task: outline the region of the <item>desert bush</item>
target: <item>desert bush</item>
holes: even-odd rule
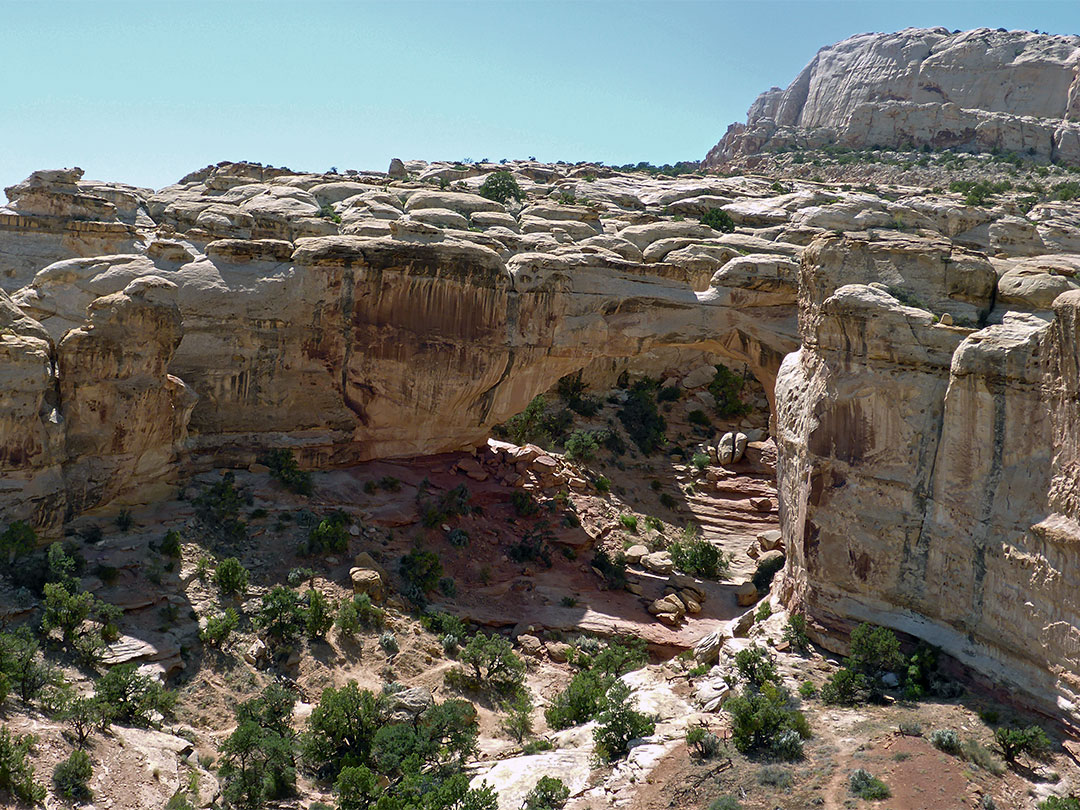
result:
[[[850,648],[849,665],[869,676],[873,676],[880,672],[897,669],[902,663],[903,659],[900,653],[899,642],[894,632],[886,628],[863,623],[856,627],[850,638]]]
[[[707,579],[717,579],[726,578],[730,571],[730,558],[714,544],[700,537],[683,537],[671,543],[669,550],[674,567],[683,573]]]
[[[107,705],[113,720],[131,725],[148,728],[155,724],[158,716],[167,717],[171,714],[177,696],[151,676],[140,672],[133,661],[113,667],[95,683],[95,698]]]
[[[752,686],[759,689],[767,683],[780,684],[780,678],[776,666],[775,656],[766,648],[757,645],[753,645],[745,648],[736,653],[735,658],[736,667],[741,677]]]
[[[1025,728],[1013,727],[1000,727],[996,729],[994,737],[996,746],[1003,759],[1010,764],[1015,763],[1018,756],[1024,754],[1035,757],[1043,756],[1050,747],[1050,741],[1043,729],[1036,725],[1032,725]]]
[[[575,430],[567,439],[564,445],[567,459],[586,462],[594,458],[599,449],[599,445],[591,431]]]
[[[847,668],[843,668],[829,677],[821,691],[822,700],[828,704],[850,706],[865,702],[868,695],[868,690],[865,676]]]
[[[93,798],[93,794],[89,787],[89,781],[94,773],[89,755],[84,751],[77,749],[66,759],[56,765],[53,772],[53,784],[57,794],[76,803],[88,802]]]
[[[319,521],[309,532],[304,551],[310,555],[345,552],[348,548],[349,534],[346,528],[348,516],[339,511]]]
[[[34,781],[34,768],[29,758],[36,739],[31,735],[12,735],[7,726],[1,726],[0,731],[0,792],[28,804],[37,804],[44,801],[46,793],[45,787]]]
[[[334,624],[334,614],[329,601],[321,592],[311,587],[306,593],[305,622],[308,637],[312,639],[324,639],[327,633]]]
[[[237,727],[220,746],[221,762],[218,770],[222,785],[222,794],[229,807],[260,808],[268,801],[291,795],[295,787],[295,735],[289,723],[295,701],[293,693],[276,683],[263,690],[260,696],[241,703],[236,710]]]
[[[306,619],[304,607],[300,595],[293,589],[280,585],[274,587],[263,596],[254,618],[256,626],[264,633],[271,644],[289,644],[299,639],[306,626]]]
[[[638,711],[634,707],[631,689],[623,681],[616,680],[607,690],[597,718],[598,724],[593,735],[597,758],[605,762],[611,762],[626,755],[631,741],[650,735],[655,729],[655,719]]]
[[[775,765],[766,765],[757,772],[756,779],[758,784],[768,786],[785,789],[791,787],[793,783],[792,773],[789,769]]]
[[[617,415],[631,439],[645,455],[650,455],[665,443],[666,421],[658,412],[653,392],[655,385],[654,381],[643,380],[634,384],[629,391],[629,395]]]
[[[947,753],[956,755],[961,753],[961,742],[958,733],[951,729],[939,729],[932,732],[930,736],[930,741],[932,745],[942,751]]]
[[[506,714],[501,723],[502,730],[509,736],[520,744],[533,733],[532,713],[535,707],[526,689],[520,689],[517,694],[504,705]]]
[[[200,632],[200,639],[210,647],[222,648],[227,642],[229,637],[237,628],[239,624],[239,614],[235,609],[230,607],[223,613],[208,617],[205,626]]]
[[[399,652],[399,645],[395,634],[389,630],[380,635],[379,640],[379,646],[386,654],[391,656]]]
[[[288,490],[294,493],[304,495],[311,495],[313,491],[312,477],[311,473],[300,469],[292,451],[288,449],[276,449],[267,454],[263,459],[263,463],[270,468],[270,475],[277,480]]]
[[[763,559],[759,562],[753,575],[751,580],[760,593],[764,594],[768,591],[775,576],[784,566],[785,560],[783,556],[771,556]]]
[[[235,474],[229,470],[218,480],[203,489],[192,501],[200,518],[214,533],[221,540],[228,542],[242,541],[247,538],[247,525],[239,519],[239,511],[245,500],[235,487]]]
[[[626,557],[621,551],[612,556],[602,549],[598,549],[591,561],[591,566],[599,572],[603,578],[605,587],[610,590],[621,590],[627,585],[626,570]]]
[[[802,653],[808,652],[810,648],[810,641],[806,631],[807,625],[805,616],[801,614],[791,614],[788,619],[783,631],[783,639],[789,642],[792,648]]]
[[[865,800],[882,800],[890,797],[891,793],[888,787],[880,780],[865,770],[860,768],[852,773],[849,780],[850,792]]]
[[[741,810],[742,806],[737,799],[729,795],[719,797],[709,805],[709,810]]]
[[[694,726],[687,729],[686,736],[686,744],[695,755],[703,759],[713,758],[719,755],[723,749],[723,743],[720,737],[701,726]]]
[[[742,401],[739,395],[746,382],[743,377],[733,372],[724,365],[717,365],[714,379],[708,384],[708,391],[714,398],[716,403],[715,412],[723,418],[734,418],[749,414],[752,410],[752,406]]]
[[[620,515],[619,520],[625,530],[632,533],[636,533],[638,529],[638,521],[637,516],[629,513]]]
[[[161,543],[159,550],[165,556],[172,558],[179,558],[181,555],[181,542],[182,538],[180,532],[175,529],[169,529],[166,533]]]
[[[808,700],[816,696],[818,691],[814,683],[809,680],[805,680],[800,686],[798,691],[801,697]]]
[[[1037,804],[1037,810],[1080,810],[1080,799],[1073,797],[1065,797],[1051,796]],[[986,810],[992,810],[992,806]]]
[[[558,777],[542,776],[526,796],[521,810],[560,810],[566,803],[570,795],[569,788]]]
[[[705,225],[723,233],[730,233],[734,231],[735,227],[734,222],[729,214],[721,209],[715,208],[709,208],[700,219],[701,224]]]
[[[519,201],[523,198],[523,193],[512,173],[501,169],[487,176],[479,188],[480,195],[500,203],[505,203],[512,198]]]
[[[96,601],[93,595],[87,592],[70,593],[65,586],[55,583],[46,583],[44,587],[44,596],[42,630],[46,635],[53,630],[60,630],[64,642],[69,644],[74,642],[78,628],[90,617]]]
[[[229,596],[233,595],[242,597],[246,592],[248,585],[249,575],[247,570],[236,557],[230,557],[221,561],[215,570],[213,576],[213,581],[223,595]]]
[[[610,683],[610,679],[602,673],[589,670],[576,672],[565,689],[556,696],[545,711],[545,717],[549,725],[554,729],[559,730],[587,722],[598,714],[604,696]]]
[[[723,708],[732,716],[732,740],[739,752],[765,751],[782,758],[801,758],[801,744],[796,744],[792,738],[783,732],[794,731],[801,741],[810,737],[809,726],[801,712],[788,707],[788,695],[783,689],[770,682],[765,682],[760,691],[751,687],[745,688],[741,694],[728,699]]]
[[[523,687],[526,667],[525,662],[515,653],[509,640],[501,636],[476,633],[460,651],[458,658],[463,667],[452,671],[446,675],[452,684],[479,691],[491,691],[497,694],[514,695]]]
[[[416,593],[422,595],[434,589],[442,575],[442,566],[437,555],[430,551],[418,548],[414,549],[402,557],[399,564],[399,572],[406,584],[407,588]]]

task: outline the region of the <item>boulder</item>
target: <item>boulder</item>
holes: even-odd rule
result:
[[[353,591],[357,595],[366,593],[373,602],[380,603],[384,601],[386,597],[385,582],[377,570],[355,567],[350,570],[350,575]]]
[[[629,564],[638,564],[649,552],[648,548],[641,544],[636,544],[629,547],[624,553],[626,560]]]
[[[520,648],[522,653],[530,657],[539,657],[544,649],[542,642],[536,636],[529,634],[522,634],[517,637],[517,643]]]
[[[568,644],[563,642],[549,641],[544,643],[544,647],[551,661],[558,663],[564,663],[568,660],[573,648]]]
[[[700,663],[710,665],[717,663],[720,652],[728,636],[723,630],[717,630],[708,634],[695,644],[693,651],[694,659]]]
[[[717,460],[720,465],[727,465],[733,462],[735,444],[735,435],[729,431],[722,436],[717,446]]]
[[[759,533],[757,538],[760,549],[767,552],[783,548],[782,531],[774,529]]]
[[[640,560],[640,564],[649,571],[659,574],[669,574],[673,571],[674,567],[672,560],[669,553],[665,551],[660,551],[644,555]]]
[[[412,723],[425,711],[434,705],[434,699],[430,691],[422,687],[412,687],[392,694],[388,699],[388,707],[390,723]]]
[[[756,603],[759,597],[757,588],[753,583],[748,581],[741,584],[735,590],[736,601],[739,606],[746,607]]]
[[[680,623],[686,612],[686,607],[676,595],[670,594],[652,602],[648,608],[648,612],[653,615],[660,621],[671,626],[676,626]]]
[[[405,164],[400,158],[392,158],[388,167],[387,173],[391,178],[400,179],[407,178],[408,174]]]
[[[739,432],[734,435],[733,444],[732,463],[737,463],[742,460],[749,439],[745,433]]]

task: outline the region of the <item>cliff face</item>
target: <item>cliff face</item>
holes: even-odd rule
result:
[[[1075,164],[1080,161],[1080,37],[985,29],[953,33],[943,29],[908,29],[892,34],[860,34],[821,50],[785,91],[775,87],[760,96],[750,108],[746,124],[732,124],[723,140],[707,155],[706,166],[716,166],[767,149],[835,144],[859,148],[924,146],[1024,153]]]
[[[900,189],[886,196],[799,183],[785,189],[755,178],[648,178],[592,167],[509,164],[527,198],[505,206],[472,193],[494,167],[410,164],[411,177],[306,175],[244,164],[211,166],[158,193],[82,182],[77,172],[37,173],[13,195],[64,204],[18,214],[23,237],[113,211],[81,197],[131,199],[133,242],[121,252],[85,257],[58,240],[32,263],[13,240],[0,267],[0,446],[0,525],[23,518],[54,535],[71,516],[104,506],[153,501],[182,475],[214,466],[247,466],[269,448],[290,447],[305,467],[325,467],[471,448],[561,377],[580,369],[599,379],[624,362],[655,375],[677,361],[698,369],[706,352],[756,374],[772,404],[781,518],[788,556],[784,593],[792,606],[803,606],[830,645],[857,621],[870,620],[924,637],[1048,708],[1059,705],[1079,723],[1076,549],[1080,543],[1080,255],[1073,254],[1080,204],[1054,201],[1023,211],[1010,196],[986,207],[963,206],[955,196]],[[717,207],[731,216],[736,231],[722,234],[691,219]],[[449,176],[457,184],[452,192],[432,187]]]
[[[975,330],[935,323],[927,310],[903,305],[870,275],[851,272],[851,266],[864,267],[868,246],[839,236],[817,240],[804,255],[802,349],[786,358],[777,382],[782,520],[792,559],[789,596],[826,628],[844,631],[860,621],[886,624],[936,644],[1007,687],[1037,697],[1045,710],[1075,713],[1078,682],[1075,550],[1080,534],[1077,518],[1077,290],[1059,295],[1050,312],[996,312],[994,324]],[[989,312],[992,291],[985,272],[974,265],[958,276],[949,271],[922,289],[927,297],[963,300]],[[888,268],[911,278],[913,257],[884,247]]]

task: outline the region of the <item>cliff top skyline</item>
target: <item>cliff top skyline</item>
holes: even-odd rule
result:
[[[616,164],[700,159],[731,122],[742,121],[758,93],[772,86],[785,87],[820,48],[857,33],[918,27],[1034,29],[1064,34],[1080,31],[1080,10],[1059,2],[938,3],[770,2],[597,3],[264,3],[181,3],[3,3],[7,22],[0,38],[6,60],[5,91],[0,101],[0,187],[11,186],[37,168],[81,165],[91,179],[119,179],[160,189],[196,166],[227,160],[251,160],[320,172],[329,167],[384,170],[390,158],[598,160]]]

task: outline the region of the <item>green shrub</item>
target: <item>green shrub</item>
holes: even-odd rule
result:
[[[1013,764],[1021,753],[1036,757],[1044,755],[1050,746],[1050,741],[1044,730],[1034,724],[1025,728],[1013,727],[1000,727],[995,730],[995,743],[1000,754],[1007,763]]]
[[[452,546],[458,548],[462,548],[468,545],[470,539],[468,534],[464,529],[458,528],[454,528],[446,534],[447,542]]]
[[[363,626],[380,627],[383,622],[384,614],[383,610],[373,604],[368,594],[363,593],[342,601],[339,605],[335,622],[339,629],[344,635],[353,636]]]
[[[828,678],[821,691],[822,699],[826,704],[850,706],[865,702],[868,695],[868,690],[865,676],[845,667]]]
[[[254,618],[256,626],[264,633],[271,644],[289,644],[299,639],[306,626],[306,616],[300,595],[293,589],[280,585],[274,587],[262,597],[260,605]]]
[[[334,622],[334,614],[329,601],[318,589],[310,588],[306,593],[305,623],[308,637],[312,639],[324,639]]]
[[[511,495],[511,502],[516,514],[521,517],[525,517],[533,515],[539,511],[539,507],[535,499],[531,494],[523,490],[515,490]]]
[[[718,756],[723,749],[723,743],[720,737],[701,726],[694,726],[687,729],[686,736],[686,744],[693,754],[703,759],[709,759]]]
[[[525,689],[520,689],[514,697],[505,703],[504,707],[506,714],[501,724],[501,729],[520,744],[533,733],[532,715],[534,707],[531,697]]]
[[[169,717],[176,700],[176,695],[168,690],[150,675],[140,673],[134,661],[115,666],[96,681],[94,697],[109,707],[110,718],[119,722],[149,729],[158,715]]]
[[[643,380],[633,385],[626,400],[617,415],[631,439],[645,455],[650,455],[656,450],[663,446],[665,442],[666,421],[658,412],[653,394],[654,383]]]
[[[209,646],[219,648],[225,645],[229,637],[237,628],[239,624],[239,614],[235,609],[230,607],[224,613],[208,617],[205,626],[200,632],[200,639]]]
[[[710,457],[704,453],[695,453],[692,459],[692,464],[699,472],[704,470],[710,465]]]
[[[175,529],[170,529],[165,535],[160,546],[160,552],[165,556],[172,558],[179,558],[181,555],[181,542],[182,538],[180,532]]]
[[[742,806],[737,799],[731,796],[721,796],[712,802],[709,806],[709,810],[742,810]]]
[[[744,648],[736,653],[735,658],[736,667],[742,679],[754,687],[759,689],[767,683],[780,684],[780,677],[776,665],[776,660],[772,652],[762,646],[754,645]]]
[[[759,562],[753,575],[751,580],[760,593],[767,593],[776,574],[784,567],[785,559],[783,556],[771,556],[763,559]]]
[[[783,639],[789,643],[793,649],[797,650],[802,653],[808,652],[810,648],[810,641],[806,631],[807,623],[805,616],[801,614],[791,614],[788,619],[783,631]]]
[[[366,767],[362,766],[350,766],[341,769],[337,779],[334,784],[334,792],[337,796],[337,810],[367,810],[371,807],[382,792],[375,774]]]
[[[322,520],[310,530],[306,543],[305,552],[310,555],[329,553],[343,553],[348,549],[349,536],[346,526],[348,518],[343,512],[338,512]]]
[[[714,397],[716,403],[715,412],[723,418],[734,418],[749,414],[752,410],[752,406],[742,401],[740,397],[740,393],[745,383],[744,377],[736,374],[723,365],[717,365],[714,379],[708,386],[709,393]]]
[[[592,460],[599,449],[599,445],[591,431],[577,430],[570,435],[565,444],[566,457],[571,460],[585,462]]]
[[[14,688],[23,701],[29,702],[38,698],[45,687],[55,679],[55,673],[47,664],[39,660],[39,646],[30,628],[25,625],[10,633],[0,633],[0,672],[3,676],[0,680],[0,690],[6,696],[9,685]]]
[[[396,655],[399,651],[399,646],[395,634],[389,630],[380,635],[378,643],[381,649],[389,656]]]
[[[259,809],[268,801],[291,795],[295,788],[295,736],[289,722],[295,701],[292,691],[273,683],[264,690],[260,696],[241,703],[236,710],[237,727],[220,747],[221,763],[218,770],[222,785],[222,794],[228,806]]]
[[[685,537],[675,541],[670,545],[669,550],[674,567],[683,573],[707,579],[727,578],[730,570],[730,559],[716,545],[700,537],[689,538]]]
[[[28,758],[36,741],[32,735],[12,736],[7,726],[1,726],[0,731],[0,791],[29,804],[37,804],[44,801],[46,793],[45,787],[34,781],[34,769]]]
[[[334,780],[344,766],[361,765],[369,762],[372,740],[381,725],[384,712],[384,700],[367,690],[361,690],[354,680],[340,688],[330,687],[324,690],[318,704],[311,713],[306,730],[301,739],[302,758],[321,778]]]
[[[801,744],[784,732],[791,731],[802,741],[810,736],[809,727],[802,713],[788,707],[788,697],[785,691],[771,682],[765,682],[759,691],[751,687],[743,689],[742,694],[729,698],[723,706],[732,718],[732,740],[736,748],[743,753],[754,751],[768,752],[781,758],[794,759],[801,757]]]
[[[247,570],[237,558],[230,557],[221,561],[215,570],[213,576],[214,583],[222,594],[227,596],[234,595],[241,597],[246,593],[248,585],[249,575]]]
[[[961,741],[957,732],[951,729],[939,729],[932,732],[930,736],[930,741],[933,746],[946,753],[957,755],[961,753]]]
[[[629,513],[620,515],[619,520],[625,530],[636,534],[638,527],[638,521],[637,516]]]
[[[65,643],[73,643],[79,628],[90,616],[95,606],[96,601],[93,595],[87,592],[77,593],[70,593],[63,585],[55,583],[46,583],[44,587],[44,599],[42,625],[42,631],[47,634],[54,630],[60,630]]]
[[[559,730],[587,722],[597,715],[601,707],[603,698],[611,682],[611,678],[598,671],[583,670],[576,673],[563,691],[556,696],[545,711],[545,717],[549,725],[554,729]]]
[[[817,688],[813,682],[809,680],[805,680],[799,687],[799,694],[804,699],[811,699],[817,695]]]
[[[84,803],[92,800],[93,794],[89,787],[89,781],[92,777],[93,771],[89,755],[84,751],[77,749],[65,760],[56,765],[53,772],[53,784],[57,794],[76,803]]]
[[[518,201],[523,200],[523,192],[513,175],[508,171],[502,170],[490,174],[479,187],[480,195],[500,203],[505,203],[512,198]]]
[[[101,701],[93,697],[75,697],[68,701],[60,714],[61,718],[70,725],[79,746],[83,746],[94,729],[104,724],[107,725],[107,717],[103,717],[103,705]]]
[[[528,756],[545,751],[551,750],[554,746],[549,740],[543,739],[530,741],[522,746],[522,754]]]
[[[673,385],[659,388],[656,397],[658,403],[671,402],[680,401],[683,392],[677,386]]]
[[[610,762],[623,757],[629,752],[629,742],[652,734],[655,729],[655,719],[634,709],[631,688],[621,681],[616,680],[607,691],[597,718],[598,724],[593,736],[597,758],[604,762]]]
[[[715,208],[709,208],[700,219],[700,223],[723,233],[730,233],[735,230],[735,226],[734,222],[729,214],[721,209]]]
[[[850,636],[850,666],[870,676],[885,671],[889,671],[899,668],[903,660],[900,651],[899,642],[894,632],[886,628],[864,623],[857,626]]]
[[[422,596],[436,587],[442,575],[442,567],[437,555],[433,552],[418,548],[414,549],[402,557],[399,564],[399,572],[407,586],[406,594],[413,592]]]
[[[304,495],[311,495],[313,491],[312,477],[311,473],[300,469],[292,451],[288,449],[278,449],[270,451],[263,460],[264,464],[270,468],[270,475],[277,480],[288,490],[294,493]]]
[[[0,535],[0,565],[8,565],[17,559],[34,551],[37,544],[37,534],[27,522],[19,520],[8,525]]]
[[[627,585],[626,570],[626,558],[622,552],[618,552],[612,557],[602,549],[598,549],[591,561],[591,566],[599,572],[604,580],[605,587],[610,590],[621,590]]]
[[[1080,810],[1080,799],[1073,797],[1065,797],[1051,796],[1037,804],[1037,810]]]
[[[772,765],[767,765],[759,770],[756,777],[758,784],[768,786],[787,789],[792,786],[793,782],[791,771],[783,767]]]
[[[228,542],[238,542],[247,539],[247,525],[239,519],[239,512],[245,501],[235,487],[235,474],[230,471],[224,474],[221,479],[204,488],[202,492],[192,500],[200,519],[222,540]]]
[[[981,769],[998,776],[1004,775],[1005,769],[1004,765],[996,759],[990,749],[974,740],[970,739],[964,742],[962,746],[962,754],[965,759]]]
[[[697,425],[704,427],[711,425],[711,421],[707,414],[702,409],[694,409],[689,412],[687,417],[690,424]]]
[[[755,622],[763,622],[772,616],[772,607],[768,601],[762,601],[755,612]]]
[[[490,691],[504,695],[514,695],[523,687],[526,667],[524,661],[515,653],[509,640],[501,636],[476,633],[460,651],[459,660],[464,668],[451,671],[448,676],[451,683],[479,691]]]
[[[609,479],[601,475],[593,480],[593,484],[600,495],[607,494],[610,490],[610,483]]]
[[[867,801],[887,799],[891,796],[891,791],[882,781],[865,770],[860,768],[854,771],[850,776],[849,783],[851,793]]]
[[[542,776],[526,796],[521,810],[560,810],[566,803],[570,795],[569,788],[558,777]]]

